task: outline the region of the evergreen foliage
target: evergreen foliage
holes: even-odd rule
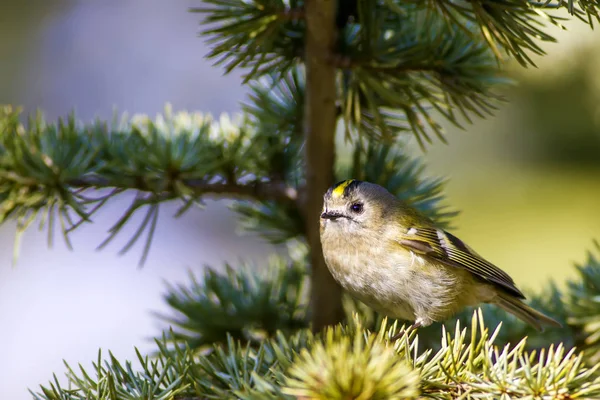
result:
[[[228,336],[235,340],[249,341],[256,344],[266,337],[272,337],[279,331],[289,334],[307,326],[307,308],[308,304],[306,260],[302,262],[288,262],[280,257],[273,257],[266,268],[245,265],[236,268],[226,265],[225,274],[219,274],[207,266],[199,280],[192,275],[190,285],[169,286],[165,299],[178,316],[161,316],[168,324],[180,328],[170,337],[173,341],[184,344],[193,349],[200,349],[215,343],[225,343]]]
[[[406,335],[393,343],[388,340],[396,331],[398,324],[387,325],[385,319],[378,333],[366,331],[357,317],[350,326],[331,327],[321,334],[313,335],[309,330],[302,330],[289,337],[280,333],[256,347],[235,341],[229,336],[225,344],[215,344],[209,354],[195,357],[189,348],[169,350],[165,338],[156,341],[160,352],[156,359],[145,358],[138,354],[142,372],[135,372],[130,361],[123,365],[113,357],[103,362],[100,354],[92,374],[81,368],[78,372],[67,365],[70,387],[62,388],[56,379],[33,396],[37,399],[75,399],[96,398],[101,400],[133,398],[184,399],[230,398],[249,399],[284,399],[303,398],[340,400],[349,398],[400,399],[431,398],[435,399],[520,398],[586,399],[600,397],[600,378],[597,374],[598,365],[588,367],[574,349],[567,351],[563,345],[551,346],[538,352],[526,352],[526,339],[500,347],[494,344],[500,328],[491,333],[484,325],[482,312],[473,313],[469,330],[460,328],[459,322],[453,334],[443,329],[440,350],[419,352],[419,340],[414,331],[405,331]]]
[[[289,257],[273,257],[267,267],[227,265],[224,274],[209,269],[186,285],[168,286],[165,298],[175,314],[160,317],[174,328],[156,341],[158,352],[154,358],[138,354],[138,366],[99,354],[92,371],[67,367],[66,387],[57,378],[31,395],[38,399],[266,399],[431,398],[435,399],[516,398],[572,399],[600,397],[600,380],[597,363],[600,358],[600,261],[591,253],[586,264],[577,267],[579,277],[561,291],[553,284],[530,300],[533,305],[563,321],[565,329],[551,328],[541,334],[494,307],[459,314],[453,334],[440,324],[408,332],[397,342],[388,341],[403,321],[389,321],[351,298],[342,299],[347,322],[320,331],[314,321],[334,323],[339,290],[323,281],[323,259],[315,250],[315,223],[308,223],[324,189],[334,179],[353,177],[379,183],[441,224],[450,225],[456,212],[443,205],[443,179],[426,177],[421,160],[406,155],[404,143],[411,134],[423,148],[436,137],[445,141],[437,116],[458,125],[490,114],[501,97],[495,88],[508,82],[500,70],[505,61],[514,60],[524,66],[534,66],[531,56],[544,54],[539,43],[555,41],[544,29],[565,19],[555,13],[562,10],[590,25],[600,19],[598,2],[590,0],[533,1],[369,0],[340,2],[333,15],[330,1],[273,0],[207,0],[193,11],[204,15],[204,32],[213,48],[208,56],[227,71],[242,68],[251,93],[236,117],[172,111],[170,107],[154,119],[142,115],[82,124],[73,116],[48,124],[40,113],[22,124],[20,112],[9,106],[0,109],[0,222],[15,218],[19,235],[35,222],[47,230],[50,245],[57,227],[69,244],[69,234],[83,224],[93,222],[94,214],[110,199],[130,189],[138,194],[99,247],[107,245],[138,212],[146,212],[143,221],[122,251],[127,251],[145,235],[142,263],[148,254],[161,203],[176,200],[180,203],[179,216],[209,197],[237,199],[233,206],[245,227],[276,243],[289,244]],[[344,141],[349,154],[334,161],[334,129],[328,129],[331,121],[339,123],[338,142]],[[309,288],[318,291],[320,302],[309,309]],[[321,110],[322,121],[310,114]],[[319,38],[328,42],[320,49]]]

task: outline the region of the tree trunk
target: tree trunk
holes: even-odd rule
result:
[[[307,28],[305,55],[306,81],[305,127],[306,195],[306,233],[311,252],[312,273],[311,278],[312,331],[319,331],[326,326],[336,324],[344,318],[344,314],[341,299],[342,289],[332,278],[323,258],[319,234],[320,215],[322,207],[323,194],[333,182],[333,171],[335,152],[336,111],[335,107],[336,95],[335,66],[330,62],[336,34],[335,26],[336,0],[306,0],[305,17]]]

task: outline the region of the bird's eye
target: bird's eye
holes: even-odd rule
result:
[[[361,203],[352,203],[350,207],[351,211],[357,214],[362,212],[363,210],[363,204]]]

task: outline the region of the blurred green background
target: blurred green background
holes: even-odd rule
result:
[[[431,174],[448,177],[447,204],[461,212],[454,222],[456,233],[480,253],[513,275],[520,287],[537,288],[554,278],[559,284],[573,273],[573,262],[582,261],[594,238],[600,239],[600,73],[600,35],[573,21],[567,33],[550,27],[560,43],[543,46],[550,55],[536,59],[539,69],[508,66],[509,73],[519,84],[504,91],[509,101],[494,116],[467,126],[465,132],[448,126],[448,145],[437,142],[424,155]],[[238,72],[227,76],[202,58],[209,49],[196,37],[198,17],[185,11],[200,1],[122,0],[77,1],[73,0],[3,0],[0,4],[0,102],[23,106],[28,113],[40,107],[51,120],[75,110],[84,121],[95,117],[110,118],[115,105],[120,112],[156,114],[168,101],[176,109],[200,110],[214,113],[238,111],[245,92]],[[63,293],[65,324],[77,323],[100,337],[109,335],[97,329],[95,313],[106,309],[105,321],[113,321],[115,328],[103,346],[130,350],[136,337],[152,334],[146,325],[133,324],[131,316],[141,314],[161,303],[162,279],[185,279],[181,274],[174,278],[175,269],[201,268],[209,253],[235,260],[236,253],[254,257],[273,249],[250,242],[245,248],[233,236],[232,215],[222,206],[211,206],[212,212],[172,222],[171,233],[162,225],[166,239],[156,241],[148,268],[135,275],[128,273],[136,267],[137,253],[119,263],[131,263],[131,268],[100,279],[87,270],[79,276],[72,272],[81,270],[82,255],[47,250],[44,235],[26,237],[38,256],[39,269],[28,270],[22,264],[12,272],[9,262],[14,232],[2,227],[0,243],[7,254],[0,266],[0,287],[5,283],[0,310],[1,325],[12,328],[0,331],[13,350],[0,365],[0,374],[13,384],[12,389],[0,388],[0,398],[29,398],[17,396],[61,368],[66,349],[73,348],[70,361],[92,360],[100,343],[82,333],[80,347],[72,346],[73,337],[59,332],[54,319],[47,321],[48,332],[41,340],[35,330],[40,314],[47,315],[36,296],[44,299],[51,293]],[[118,300],[117,291],[109,295],[117,300],[109,311],[104,298],[96,298],[97,308],[85,313],[88,323],[66,313],[73,307],[68,290],[96,283],[111,286],[118,275],[123,281],[122,299],[129,298],[136,282],[152,273],[156,281],[136,291],[137,309],[126,300]],[[26,359],[19,349],[34,341],[42,344],[31,350],[30,363],[40,363],[42,352],[49,361],[34,377],[30,366],[22,366],[29,378],[16,382],[19,372],[14,366]],[[99,272],[115,265],[113,250],[85,257],[84,267],[96,262]],[[71,265],[54,284],[64,283],[64,288],[48,287],[47,277],[58,273],[48,265],[51,254],[55,265]],[[107,226],[80,240],[100,244]],[[189,245],[190,252],[171,250],[174,245]],[[423,153],[412,143],[409,149],[416,157]],[[26,295],[36,278],[35,296]],[[31,306],[19,303],[30,298]],[[132,325],[122,329],[121,322]],[[149,325],[152,317],[144,314]],[[107,225],[113,222],[116,210]]]

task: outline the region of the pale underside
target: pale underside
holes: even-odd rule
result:
[[[325,259],[333,276],[340,285],[353,296],[382,314],[394,318],[418,322],[423,326],[450,318],[464,307],[492,301],[497,293],[493,286],[475,278],[471,273],[463,269],[443,264],[404,248],[397,242],[386,243],[385,239],[371,237],[349,243],[342,243],[344,236],[336,235],[328,240],[323,248]]]

